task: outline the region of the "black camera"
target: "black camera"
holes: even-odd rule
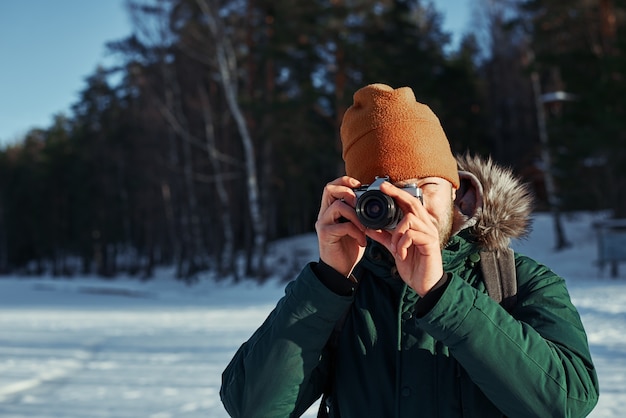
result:
[[[371,185],[364,185],[354,190],[357,198],[355,209],[358,218],[363,225],[371,229],[384,229],[391,230],[395,228],[402,217],[402,212],[393,199],[380,191],[380,186],[384,181],[389,181],[389,177],[376,177],[376,179]],[[415,184],[409,184],[401,188],[406,191],[423,202],[422,190]]]

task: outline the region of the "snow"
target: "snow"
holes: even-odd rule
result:
[[[306,261],[317,259],[315,235],[309,234],[280,242],[273,247],[271,255],[282,271],[262,285],[246,282],[234,284],[229,280],[214,281],[206,277],[192,287],[173,280],[171,271],[163,270],[154,280],[146,282],[125,278],[108,281],[92,278],[73,279],[12,277],[0,278],[0,416],[9,418],[36,417],[90,418],[95,417],[130,418],[227,417],[219,399],[221,373],[236,350],[262,322],[283,293],[285,278],[293,277]],[[573,300],[581,313],[600,380],[602,398],[590,417],[619,417],[626,409],[626,273],[615,280],[596,266],[596,237],[591,223],[600,215],[581,214],[564,219],[567,237],[573,246],[565,251],[553,252],[552,220],[548,214],[537,214],[533,232],[527,240],[514,243],[516,250],[540,260],[566,279]],[[314,407],[305,416],[315,417]]]

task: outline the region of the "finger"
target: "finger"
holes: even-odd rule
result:
[[[410,230],[403,234],[396,244],[396,249],[395,254],[401,261],[406,259],[411,248],[415,248],[421,255],[427,255],[430,253],[426,250],[432,242],[432,236],[425,232],[417,230]]]
[[[335,200],[344,200],[354,207],[356,200],[356,196],[353,189],[360,186],[360,182],[353,178],[347,176],[343,176],[327,184],[323,191],[319,214],[318,213],[318,218],[322,216],[322,215]]]
[[[406,221],[406,224],[402,223],[399,227],[402,232],[391,238],[398,238],[394,242],[399,249],[404,248],[408,248],[412,245],[417,246],[420,253],[424,255],[433,251],[440,253],[441,249],[441,243],[439,235],[439,230],[436,225],[428,219],[419,218],[414,215],[410,215]],[[404,241],[406,237],[410,238],[410,242]]]
[[[360,229],[365,231],[365,228],[359,220],[353,207],[349,205],[343,200],[336,200],[320,215],[317,221],[323,224],[352,223]]]
[[[409,213],[404,215],[404,216],[392,232],[390,246],[395,253],[399,247],[401,239],[408,233],[412,231],[423,231],[428,233],[432,233],[432,229],[430,225],[421,218],[412,213]]]
[[[322,227],[324,234],[329,237],[331,243],[337,242],[346,237],[349,237],[355,240],[360,246],[365,247],[367,243],[365,232],[357,227],[356,225],[350,222],[344,222],[346,223],[341,223],[329,225],[326,225]]]
[[[420,211],[424,209],[422,202],[412,194],[388,182],[383,182],[380,187],[381,192],[386,194],[393,198],[403,211],[405,213],[420,213]]]
[[[391,242],[391,233],[386,230],[377,230],[366,228],[365,231],[366,236],[370,237],[375,241],[381,244],[391,252],[390,246]]]
[[[366,246],[365,227],[357,220],[353,209],[341,201],[337,201],[322,218],[318,219],[315,225],[320,241],[331,243],[335,243],[348,236],[356,240],[362,247]]]

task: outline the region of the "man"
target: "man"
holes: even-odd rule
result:
[[[500,252],[508,248],[510,238],[525,235],[532,204],[527,190],[509,172],[478,158],[455,159],[438,119],[427,106],[417,102],[411,89],[375,84],[358,90],[342,121],[341,134],[346,175],[329,183],[324,189],[316,228],[319,244],[320,262],[307,265],[286,292],[266,321],[239,350],[223,374],[222,400],[230,415],[238,417],[299,417],[324,392],[328,393],[329,417],[585,417],[598,401],[598,384],[583,326],[567,292],[564,280],[541,264],[516,253],[517,298],[509,313],[487,294],[480,264],[481,250]],[[379,192],[391,197],[403,214],[396,226],[388,229],[366,228],[355,210],[357,188],[375,182],[377,178],[390,177],[379,183]],[[423,192],[422,201],[403,187],[413,183]],[[335,329],[342,329],[336,343],[328,343]]]

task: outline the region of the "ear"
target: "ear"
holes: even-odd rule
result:
[[[476,215],[477,211],[482,210],[483,202],[483,189],[482,185],[476,176],[471,173],[463,171],[459,171],[460,183],[459,189],[456,191],[455,205],[462,214],[471,218]]]
[[[482,212],[483,206],[483,189],[482,185],[476,176],[471,173],[464,171],[459,171],[460,185],[456,192],[456,196],[454,202],[454,211],[453,232],[456,233],[463,229],[467,228],[476,224],[478,218]]]

